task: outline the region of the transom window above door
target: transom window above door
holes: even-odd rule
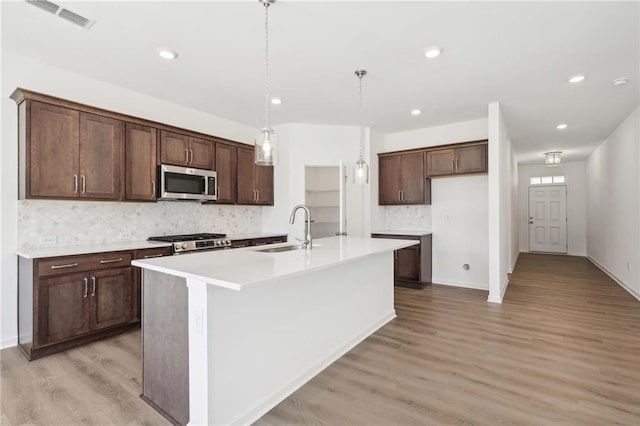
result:
[[[530,185],[535,185],[556,184],[561,184],[565,183],[565,176],[563,175],[561,176],[552,176],[534,177],[530,177]]]

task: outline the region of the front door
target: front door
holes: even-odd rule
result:
[[[563,253],[567,253],[567,212],[566,205],[567,199],[566,190],[566,186],[561,185],[553,186],[534,186],[529,188],[529,250],[533,252],[540,252]]]

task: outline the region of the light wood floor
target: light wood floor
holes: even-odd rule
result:
[[[502,306],[486,303],[486,292],[433,285],[423,291],[396,289],[397,318],[317,376],[258,421],[257,425],[375,425],[498,424],[547,425],[640,424],[640,304],[584,258],[521,254]],[[140,391],[140,334],[135,332],[29,363],[14,348],[1,351],[2,424],[166,424],[163,419],[136,397]]]

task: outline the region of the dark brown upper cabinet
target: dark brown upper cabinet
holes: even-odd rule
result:
[[[425,151],[389,155],[381,154],[379,157],[379,205],[420,204],[431,204],[431,198],[430,182],[425,175]]]
[[[28,132],[20,132],[21,146],[26,152],[26,184],[26,198],[79,198],[117,200],[122,198],[123,153],[124,125],[122,121],[44,103],[33,101],[20,106],[26,110],[21,114],[27,121]]]
[[[194,137],[162,130],[160,136],[161,163],[209,170],[213,170],[214,154],[214,143],[210,141]]]
[[[221,204],[231,204],[235,203],[237,198],[236,193],[236,180],[237,158],[237,148],[231,145],[220,143],[215,143],[215,155],[214,168],[217,174],[218,196],[216,203]]]
[[[427,150],[427,176],[431,177],[473,173],[487,173],[487,143],[481,143],[442,149]]]
[[[273,167],[269,166],[259,166],[254,163],[254,152],[253,148],[237,148],[237,204],[264,205],[274,205],[273,178]]]
[[[155,201],[157,188],[157,141],[156,136],[157,132],[155,128],[128,123],[126,125],[125,150],[125,160],[126,164],[125,171],[126,180],[125,189],[125,199],[131,201]]]

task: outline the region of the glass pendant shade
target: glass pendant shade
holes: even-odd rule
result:
[[[353,184],[368,184],[369,180],[369,167],[363,159],[359,159],[356,163],[354,167],[353,174]]]
[[[561,156],[562,152],[549,152],[545,153],[545,165],[551,167],[560,165],[561,161]]]
[[[272,128],[265,127],[261,129],[259,133],[256,135],[255,144],[255,164],[262,166],[274,166],[278,164],[278,136]]]

